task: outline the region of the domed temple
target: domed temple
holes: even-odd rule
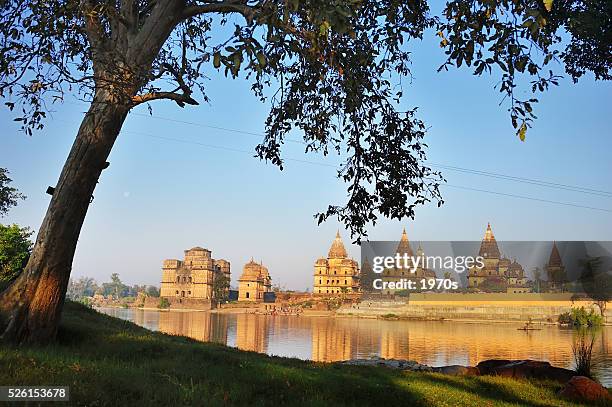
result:
[[[512,261],[501,254],[496,240],[491,228],[490,224],[488,224],[479,250],[478,256],[482,257],[484,262],[484,267],[473,266],[469,269],[467,279],[469,288],[478,288],[485,291],[504,291],[508,293],[517,293],[530,292],[531,290],[527,285],[527,279],[523,267],[515,260]]]
[[[238,301],[245,301],[258,302],[264,300],[264,293],[272,291],[272,280],[268,270],[262,263],[257,263],[252,259],[243,268],[243,272],[239,280],[239,292]]]
[[[422,285],[418,281],[425,279],[436,278],[436,273],[432,270],[424,267],[424,260],[419,261],[413,274],[412,270],[412,261],[410,260],[408,269],[394,267],[385,269],[381,275],[383,282],[399,282],[403,280],[411,280],[417,282],[416,287],[420,287]],[[415,254],[413,251],[405,229],[404,227],[400,241],[396,250],[396,254],[398,254],[403,258],[405,254],[409,259],[416,258],[425,259],[425,254],[420,244]],[[384,294],[393,294],[402,290],[385,288],[382,292]]]
[[[212,254],[210,250],[200,247],[196,247],[184,251],[184,260],[172,259],[167,259],[163,261],[161,288],[160,296],[167,298],[184,298],[208,300],[214,299],[213,287],[215,279],[223,276],[229,283],[230,275],[230,263],[223,259],[216,260],[212,258]]]
[[[313,293],[318,294],[338,294],[344,292],[350,293],[359,291],[359,269],[357,261],[348,258],[348,255],[338,231],[334,240],[329,250],[327,258],[320,258],[315,262],[314,269],[314,284]]]

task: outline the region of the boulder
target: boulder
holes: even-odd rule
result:
[[[559,394],[564,397],[579,401],[612,401],[612,398],[608,390],[600,384],[584,376],[573,376],[566,384]]]
[[[476,367],[481,375],[487,375],[492,374],[493,370],[497,367],[506,365],[513,362],[512,360],[495,359],[487,360],[479,362]]]
[[[564,384],[577,374],[574,371],[557,367],[551,366],[549,362],[526,360],[511,361],[501,360],[492,360],[482,362],[477,365],[480,374],[489,375],[494,375],[513,378],[551,380]]]
[[[476,367],[457,365],[451,365],[449,366],[436,367],[432,368],[433,372],[449,375],[456,376],[475,376],[479,375],[479,371]]]

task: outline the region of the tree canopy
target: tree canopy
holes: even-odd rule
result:
[[[9,282],[16,278],[26,265],[29,258],[32,247],[32,243],[30,239],[33,233],[29,228],[22,228],[17,225],[10,225],[6,226],[0,224],[0,287],[4,287]]]
[[[9,171],[4,168],[0,168],[0,217],[5,216],[8,212],[10,208],[17,205],[18,200],[25,199],[25,196],[19,192],[16,188],[12,187],[9,184],[13,181],[8,177]]]
[[[346,204],[331,205],[317,216],[319,223],[332,216],[345,223],[357,239],[365,234],[366,225],[381,216],[399,219],[413,216],[415,206],[430,201],[443,203],[438,188],[442,176],[425,165],[425,124],[416,116],[416,108],[399,112],[397,103],[404,98],[400,78],[410,74],[410,43],[429,33],[437,35],[447,58],[439,69],[468,66],[476,76],[491,72],[499,77],[498,89],[507,100],[513,126],[522,140],[532,122],[538,93],[558,82],[559,63],[575,81],[589,71],[598,79],[609,80],[612,61],[612,4],[607,0],[448,0],[439,15],[432,13],[426,0],[225,0],[207,1],[185,0],[26,0],[0,2],[0,93],[27,133],[42,127],[50,102],[63,99],[67,91],[94,102],[102,90],[115,95],[111,102],[130,107],[160,99],[172,100],[181,107],[207,101],[205,80],[211,69],[221,70],[229,77],[244,76],[252,82],[252,91],[270,106],[264,139],[255,151],[259,157],[283,168],[281,148],[291,128],[301,130],[306,152],[339,152],[346,158],[337,175],[348,184]],[[523,98],[516,88],[526,82],[532,94]]]

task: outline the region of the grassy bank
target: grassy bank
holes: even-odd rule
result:
[[[77,304],[69,303],[65,308],[58,343],[48,347],[19,349],[3,346],[0,350],[0,385],[69,385],[73,404],[126,406],[131,405],[250,405],[384,405],[389,406],[406,405],[417,406],[532,405],[536,406],[571,405],[555,396],[560,385],[546,382],[530,382],[490,377],[454,377],[437,374],[405,373],[384,368],[350,366],[309,362],[292,359],[273,357],[149,331],[131,323],[103,315]]]

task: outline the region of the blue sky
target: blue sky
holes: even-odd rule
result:
[[[288,161],[284,171],[254,159],[251,154],[227,150],[232,149],[252,151],[260,139],[256,136],[205,127],[216,126],[261,134],[268,107],[251,95],[246,81],[225,79],[222,74],[211,72],[207,85],[212,104],[182,109],[170,102],[153,103],[154,118],[148,117],[146,107],[141,106],[130,115],[109,159],[111,166],[103,173],[81,234],[73,267],[73,276],[90,276],[104,282],[115,271],[128,283],[159,284],[163,258],[180,258],[184,249],[198,245],[211,249],[215,258],[227,258],[232,264],[233,283],[251,256],[269,266],[273,281],[293,290],[311,287],[314,260],[326,254],[339,225],[334,220],[317,227],[312,215],[331,203],[342,204],[345,198],[345,186],[334,177],[335,169],[315,163],[338,163],[337,157],[304,156],[301,144],[287,143],[284,157],[311,161],[316,164]],[[603,190],[612,191],[612,124],[612,85],[586,77],[575,86],[565,77],[560,86],[547,92],[536,107],[538,120],[521,143],[511,127],[506,105],[499,106],[500,96],[493,88],[495,77],[476,78],[465,70],[436,73],[444,57],[431,32],[426,42],[414,44],[414,62],[412,83],[404,79],[404,107],[419,106],[420,117],[431,127],[427,137],[430,162]],[[480,240],[488,221],[499,240],[612,240],[612,197],[602,197],[444,170],[448,184],[607,209],[607,212],[508,197],[442,186],[445,204],[441,209],[434,205],[418,208],[416,220],[399,222],[383,220],[370,230],[370,240],[397,240],[404,225],[411,240]],[[86,106],[76,100],[57,107],[43,131],[29,137],[20,132],[9,111],[1,110],[0,165],[9,169],[15,185],[29,197],[0,221],[38,228],[48,204],[47,186],[55,185]],[[358,246],[348,248],[353,257],[359,258]],[[341,230],[346,245],[350,242],[348,234]]]

